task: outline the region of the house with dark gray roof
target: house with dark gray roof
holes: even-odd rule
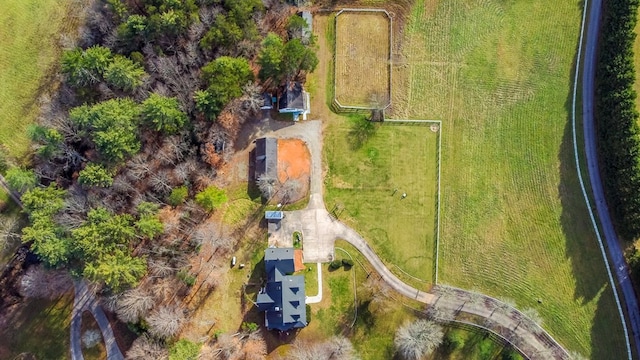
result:
[[[305,115],[309,113],[309,94],[305,92],[301,83],[292,81],[289,81],[285,86],[283,92],[280,97],[278,105],[279,105],[278,109],[280,113],[292,113],[295,121],[297,121],[300,115],[303,115],[303,119],[307,119]]]
[[[267,274],[267,282],[258,295],[256,303],[258,308],[265,313],[265,325],[267,329],[272,330],[286,331],[307,326],[304,275],[291,275],[295,269],[293,248],[267,248],[265,252],[265,267]]]
[[[270,179],[277,179],[277,138],[260,138],[255,141],[256,146],[255,153],[255,180],[257,180],[264,175]]]

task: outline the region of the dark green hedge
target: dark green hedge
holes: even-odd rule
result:
[[[634,89],[635,76],[633,46],[636,35],[634,31],[639,0],[610,0],[603,3],[603,17],[596,74],[596,97],[595,112],[598,137],[598,149],[605,192],[611,213],[620,235],[628,240],[639,237],[640,233],[640,131],[638,124],[638,113],[636,109],[636,93]]]

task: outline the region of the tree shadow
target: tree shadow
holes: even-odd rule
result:
[[[270,133],[296,124],[292,121],[280,121],[272,118],[266,121],[255,118],[254,119],[248,120],[243,124],[241,129],[234,142],[233,146],[236,151],[240,151],[250,146],[253,141]]]
[[[372,122],[368,120],[362,115],[351,115],[349,117],[350,127],[347,135],[350,146],[352,150],[357,150],[361,148],[370,138],[374,136],[377,131],[380,124]]]
[[[558,188],[558,193],[562,208],[560,220],[566,243],[566,256],[570,261],[575,282],[574,299],[584,305],[592,301],[599,296],[595,315],[591,328],[591,337],[592,359],[608,359],[623,355],[624,343],[620,343],[621,337],[617,336],[606,336],[615,333],[622,334],[621,324],[614,300],[609,291],[610,287],[606,274],[606,270],[581,189],[576,164],[573,140],[573,126],[572,122],[573,102],[573,91],[578,44],[576,49],[570,76],[569,91],[565,104],[568,116],[564,129],[562,140],[558,157],[559,161],[560,181]],[[578,99],[576,107],[576,137],[578,144],[578,155],[582,169],[586,169],[585,158],[583,150],[584,138],[583,134],[581,100]],[[588,177],[583,171],[583,178],[588,194],[592,195]],[[614,349],[619,349],[621,353],[615,354],[611,353]],[[585,4],[579,3],[580,10]],[[571,344],[560,344],[566,347]]]

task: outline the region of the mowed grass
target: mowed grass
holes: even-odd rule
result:
[[[405,63],[393,70],[393,118],[443,119],[441,227],[439,281],[468,289],[476,289],[489,295],[514,299],[520,309],[534,307],[544,318],[543,326],[565,347],[594,359],[621,359],[626,357],[622,328],[607,278],[604,265],[578,184],[572,149],[570,116],[571,90],[582,8],[579,1],[508,2],[493,0],[418,0],[404,29],[402,52]]]
[[[60,53],[59,42],[61,33],[73,29],[77,20],[68,16],[74,3],[78,4],[83,3],[72,0],[7,0],[2,3],[0,15],[0,85],[0,143],[6,146],[12,156],[20,158],[26,154],[29,144],[25,131],[26,127],[35,120],[39,112],[37,97],[52,84],[44,79],[53,73],[57,65]]]
[[[400,302],[392,298],[381,296],[374,299],[367,274],[372,271],[370,265],[360,253],[348,243],[342,240],[337,240],[336,246],[347,251],[350,256],[341,251],[336,251],[336,259],[355,259],[357,264],[347,271],[343,268],[333,271],[329,271],[328,264],[322,264],[323,278],[323,300],[317,304],[311,304],[311,317],[309,326],[303,329],[297,336],[302,340],[317,341],[321,339],[325,340],[332,336],[346,336],[352,343],[363,360],[392,359],[394,354],[393,341],[396,329],[406,321],[415,320],[413,313]]]
[[[383,125],[378,127],[374,134],[357,149],[352,148],[351,121],[342,117],[328,125],[324,145],[325,156],[329,169],[325,179],[325,204],[329,211],[335,210],[340,219],[350,225],[364,237],[395,274],[405,272],[412,276],[430,283],[433,279],[435,246],[437,182],[437,156],[438,134],[431,131],[428,125]],[[402,198],[403,193],[407,194],[406,198]]]
[[[389,65],[390,53],[390,20],[384,12],[363,12],[345,11],[335,17],[336,47],[336,78],[335,91],[336,99],[342,106],[367,107],[378,107],[387,106],[389,99],[389,93],[390,69]]]

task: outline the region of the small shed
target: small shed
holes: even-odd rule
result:
[[[268,229],[268,233],[271,234],[275,233],[276,231],[280,230],[281,226],[281,221],[284,217],[284,215],[282,211],[266,211],[265,214],[265,218],[267,221]]]
[[[284,217],[284,213],[281,211],[266,211],[265,214],[265,219],[269,221],[278,221],[283,219]]]

